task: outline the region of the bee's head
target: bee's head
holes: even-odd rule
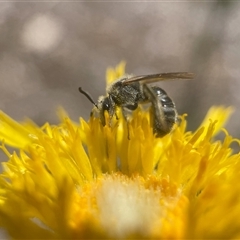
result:
[[[79,90],[82,94],[86,96],[91,103],[95,106],[93,110],[92,109],[92,113],[96,111],[99,115],[102,125],[105,126],[106,124],[106,122],[104,114],[105,111],[108,111],[109,113],[110,118],[113,116],[114,112],[114,103],[111,97],[109,96],[103,96],[99,97],[98,101],[96,104],[93,100],[89,93],[85,91],[80,87]]]
[[[106,124],[104,113],[106,110],[109,114],[111,118],[112,115],[114,114],[112,114],[114,110],[113,107],[113,103],[110,97],[108,96],[100,96],[98,102],[97,107],[99,112],[99,116],[101,121],[104,127]]]

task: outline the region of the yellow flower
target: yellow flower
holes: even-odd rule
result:
[[[56,126],[52,126],[47,123],[41,128],[29,120],[23,123],[17,123],[1,111],[0,116],[0,140],[2,140],[2,149],[6,155],[8,161],[2,163],[3,171],[0,177],[0,226],[10,238],[51,239],[58,238],[65,239],[148,238],[155,239],[159,238],[172,239],[186,238],[191,239],[207,239],[240,238],[240,223],[239,219],[240,207],[240,188],[238,181],[240,170],[240,155],[233,152],[230,145],[234,141],[240,141],[232,138],[224,129],[225,137],[223,141],[214,141],[214,136],[220,131],[232,112],[232,108],[212,107],[200,127],[194,132],[186,131],[186,115],[182,116],[179,124],[174,128],[173,132],[162,138],[155,138],[152,132],[149,115],[149,111],[143,111],[140,107],[135,111],[129,126],[130,139],[128,139],[128,130],[120,111],[118,112],[119,120],[113,119],[111,127],[107,124],[104,128],[96,116],[92,116],[88,122],[80,118],[80,123],[73,123],[64,111],[60,112],[61,123]],[[125,63],[121,63],[116,69],[107,69],[107,80],[110,82],[124,74]],[[4,145],[7,144],[17,149],[11,154]],[[106,120],[110,117],[106,114]]]

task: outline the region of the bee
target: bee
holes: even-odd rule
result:
[[[152,108],[152,122],[153,132],[156,137],[162,137],[171,132],[174,125],[178,120],[178,116],[176,108],[174,103],[172,100],[163,89],[157,86],[153,86],[147,85],[150,83],[175,79],[193,79],[193,73],[183,72],[178,72],[174,73],[163,73],[147,75],[136,76],[128,75],[124,76],[117,80],[107,87],[107,95],[99,97],[97,104],[94,102],[89,94],[80,87],[79,91],[83,94],[94,104],[95,108],[99,114],[100,121],[104,127],[106,124],[104,113],[106,110],[109,114],[110,122],[114,115],[118,118],[116,112],[116,107],[121,107],[123,115],[128,124],[129,112],[136,110],[139,104],[150,103]]]

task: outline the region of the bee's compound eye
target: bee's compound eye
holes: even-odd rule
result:
[[[102,107],[103,111],[106,111],[104,110],[109,111],[110,107],[110,103],[109,98],[105,98],[102,103]]]

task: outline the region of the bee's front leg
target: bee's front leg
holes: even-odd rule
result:
[[[136,110],[138,106],[138,103],[134,102],[136,103],[134,103],[131,105],[123,105],[122,108],[122,113],[127,125],[128,136],[128,140],[130,140],[129,121],[130,123],[129,115],[130,115],[132,111]]]

